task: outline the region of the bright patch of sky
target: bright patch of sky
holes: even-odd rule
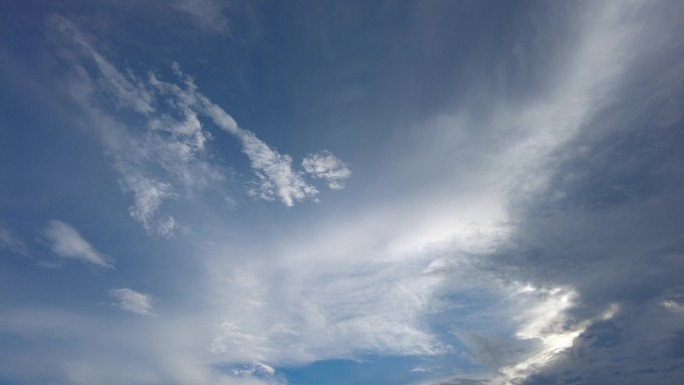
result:
[[[374,384],[679,384],[684,374],[684,240],[680,229],[684,219],[684,42],[684,3],[672,0],[614,2],[368,1],[223,2],[215,0],[133,1],[27,1],[0,4],[0,384],[249,384],[253,385]]]

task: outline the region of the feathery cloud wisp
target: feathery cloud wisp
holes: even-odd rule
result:
[[[245,188],[249,197],[280,201],[287,206],[293,206],[296,202],[308,199],[316,200],[319,190],[305,179],[306,173],[294,168],[292,157],[279,152],[257,137],[253,132],[239,127],[231,115],[200,92],[192,77],[183,73],[175,61],[171,67],[181,84],[161,80],[153,73],[142,79],[129,70],[122,72],[106,59],[72,22],[57,15],[51,22],[65,43],[62,48],[64,55],[72,61],[76,70],[73,96],[83,105],[96,126],[121,178],[122,189],[133,194],[134,202],[129,211],[131,216],[141,223],[149,234],[170,238],[180,225],[174,216],[160,215],[159,211],[164,201],[170,198],[183,198],[186,191],[197,191],[225,182],[227,177],[210,161],[206,144],[213,136],[203,127],[200,117],[208,118],[214,125],[238,139],[242,146],[242,152],[248,157],[254,178]],[[351,173],[347,167],[331,153],[324,151],[304,160],[305,169],[315,177],[324,179],[332,189],[340,189]],[[147,123],[144,131],[128,128],[125,123],[109,114],[106,104],[101,100],[111,100],[117,109],[128,109],[142,117]]]
[[[43,234],[51,243],[51,249],[55,254],[64,259],[72,259],[106,268],[115,268],[110,262],[108,257],[99,252],[87,241],[81,236],[79,232],[67,223],[57,220],[50,220]]]
[[[158,315],[153,310],[153,305],[154,301],[151,295],[135,291],[128,288],[121,288],[117,289],[112,289],[109,291],[109,295],[119,300],[120,302],[113,304],[123,310],[147,316],[154,316]]]
[[[26,256],[30,255],[28,249],[25,243],[11,230],[6,226],[0,222],[0,249],[7,249],[12,252],[21,255]]]
[[[331,152],[325,150],[314,154],[311,154],[302,161],[302,165],[306,172],[310,174],[316,178],[323,179],[327,182],[330,189],[335,190],[339,190],[344,188],[344,180],[351,176],[351,171],[341,160],[334,156]]]

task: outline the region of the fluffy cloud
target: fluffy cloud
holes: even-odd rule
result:
[[[123,310],[147,316],[157,316],[153,311],[153,299],[151,295],[138,292],[128,288],[122,288],[118,289],[112,289],[109,291],[109,295],[119,300],[115,305]]]
[[[51,250],[58,256],[64,259],[72,259],[102,267],[107,268],[114,268],[109,258],[99,252],[87,241],[80,235],[78,231],[68,224],[57,220],[51,220],[43,233],[46,239],[51,242]]]

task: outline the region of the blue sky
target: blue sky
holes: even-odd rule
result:
[[[256,2],[207,0],[89,1],[4,1],[0,12],[0,384],[235,384],[239,385],[380,384],[432,385],[515,384],[677,384],[684,375],[684,194],[684,42],[684,3],[673,1],[332,1]]]

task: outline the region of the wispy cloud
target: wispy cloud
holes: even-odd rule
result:
[[[154,301],[151,295],[135,291],[128,288],[120,288],[118,289],[111,289],[109,292],[110,296],[117,298],[119,302],[113,304],[123,310],[147,316],[158,316],[153,310]]]
[[[59,258],[77,260],[83,262],[106,268],[114,268],[108,257],[98,251],[87,241],[80,235],[78,231],[68,224],[57,220],[50,220],[43,233],[46,239],[51,242],[51,249]]]
[[[145,78],[138,77],[131,71],[120,71],[95,49],[94,45],[70,20],[57,16],[51,21],[64,42],[62,52],[74,65],[74,80],[72,94],[85,108],[121,176],[121,183],[124,190],[133,194],[134,204],[129,210],[132,217],[139,221],[149,233],[170,238],[181,225],[173,216],[160,214],[160,208],[166,200],[184,197],[189,191],[198,191],[226,184],[227,178],[223,171],[209,161],[206,144],[213,137],[203,126],[200,117],[206,117],[218,127],[236,137],[241,142],[243,153],[248,157],[255,179],[245,187],[248,196],[269,200],[278,200],[289,207],[299,201],[316,198],[319,192],[316,187],[305,180],[305,172],[294,169],[292,157],[277,151],[261,140],[252,132],[241,128],[229,114],[201,93],[191,77],[183,73],[177,63],[172,63],[172,69],[181,84],[162,81],[152,72]],[[341,181],[351,175],[345,165],[328,152],[324,152],[305,162],[317,178],[324,178],[333,189],[342,188]],[[115,110],[128,109],[142,116],[146,123],[145,130],[128,128],[126,122],[108,111],[107,100],[112,100]],[[90,63],[95,65],[96,71],[88,70]]]
[[[172,7],[188,15],[202,27],[214,32],[227,32],[229,29],[230,21],[225,12],[226,5],[232,3],[218,0],[172,0]]]
[[[377,181],[402,188],[378,189],[331,216],[272,218],[275,230],[262,229],[248,241],[236,235],[225,242],[227,231],[196,235],[194,242],[182,243],[182,278],[162,284],[182,285],[183,298],[163,298],[173,312],[131,328],[131,323],[46,312],[13,311],[0,322],[2,330],[38,337],[36,345],[0,351],[3,374],[21,367],[23,377],[35,375],[35,362],[51,364],[46,370],[61,382],[79,384],[122,382],[111,367],[124,368],[125,383],[253,384],[278,382],[276,367],[340,358],[358,358],[367,355],[417,355],[427,360],[401,369],[409,375],[435,377],[430,384],[549,384],[572,373],[585,383],[615,383],[615,367],[644,383],[679,384],[672,374],[681,368],[683,293],[671,288],[681,284],[681,203],[681,199],[680,156],[653,172],[659,179],[653,184],[634,168],[645,167],[641,157],[677,153],[681,139],[653,141],[656,151],[642,151],[652,134],[642,126],[653,114],[638,115],[619,106],[638,106],[648,98],[630,102],[617,91],[629,80],[639,85],[639,93],[661,86],[629,71],[637,55],[646,57],[634,42],[645,25],[632,17],[658,14],[609,3],[594,3],[569,14],[572,42],[552,69],[542,68],[552,55],[543,49],[544,62],[522,67],[555,72],[537,96],[512,101],[489,94],[493,113],[486,119],[461,109],[405,128],[386,147],[400,148],[387,157],[379,150]],[[170,237],[179,225],[163,206],[224,179],[221,169],[209,161],[212,137],[205,125],[213,124],[236,139],[246,156],[252,177],[247,194],[289,206],[317,196],[316,181],[341,189],[351,172],[345,163],[327,151],[312,153],[300,162],[258,138],[200,91],[194,80],[173,63],[174,80],[153,74],[142,76],[114,68],[75,27],[64,29],[70,39],[77,86],[72,90],[88,111],[83,118],[95,124],[125,190],[133,196],[129,214],[152,234]],[[60,257],[92,263],[102,256],[70,226],[55,220],[70,230],[48,238]],[[157,315],[153,296],[127,288],[109,290],[113,307],[145,316]],[[422,363],[450,353],[472,361],[482,369],[473,374]],[[617,199],[590,196],[640,188],[658,192]],[[15,236],[0,227],[0,242],[17,251]],[[653,98],[652,104],[676,104],[682,95]],[[83,345],[102,348],[97,355],[84,355]],[[233,223],[209,223],[234,230]],[[137,123],[128,125],[125,117],[133,114]],[[653,45],[674,38],[660,36]],[[593,169],[602,163],[610,171]],[[448,345],[457,337],[463,345]]]
[[[0,222],[0,250],[5,249],[9,250],[10,252],[18,254],[24,256],[29,256],[30,254],[27,246],[22,239],[21,239],[9,228]]]
[[[61,54],[67,58],[74,67],[71,94],[84,108],[84,116],[93,130],[98,133],[119,175],[123,190],[133,194],[134,202],[129,211],[131,216],[140,222],[148,233],[168,238],[173,236],[179,225],[173,216],[159,214],[160,208],[165,200],[183,196],[184,192],[204,189],[213,184],[221,185],[226,179],[219,170],[204,159],[205,142],[212,137],[203,128],[193,112],[183,105],[173,105],[170,113],[158,111],[164,100],[157,100],[153,88],[130,71],[123,73],[103,57],[73,23],[63,17],[55,16],[52,20],[53,28],[60,32],[56,36],[62,40]],[[128,127],[125,120],[118,118],[116,112],[122,109],[128,109],[142,116],[147,127]],[[96,70],[86,71],[94,62]],[[108,105],[106,101],[112,101],[114,106]],[[114,113],[108,112],[113,107]]]
[[[157,213],[163,200],[175,196],[171,184],[154,180],[138,171],[129,167],[124,163],[117,163],[116,165],[122,176],[121,180],[124,191],[129,191],[133,194],[134,200],[134,204],[128,209],[131,216],[139,221],[149,233],[159,235],[166,238],[171,238],[174,234],[176,227],[176,223],[174,218],[170,216],[162,219]]]
[[[316,178],[323,179],[327,182],[330,189],[339,190],[344,188],[344,181],[351,176],[351,171],[343,162],[328,151],[326,150],[313,154],[311,154],[302,161],[302,165],[305,171]]]
[[[273,200],[277,199],[287,206],[293,206],[295,202],[307,199],[315,199],[319,192],[316,188],[305,180],[303,172],[296,170],[292,167],[292,159],[289,155],[280,153],[258,138],[253,132],[239,127],[237,123],[227,112],[200,93],[192,78],[181,72],[178,64],[174,63],[173,68],[177,76],[184,80],[185,89],[174,84],[163,82],[151,74],[150,83],[162,93],[176,97],[188,106],[195,108],[201,113],[211,119],[216,126],[233,135],[241,141],[243,153],[249,158],[251,167],[256,177],[248,191],[250,196],[268,200]]]
[[[292,169],[292,158],[288,155],[283,155],[274,150],[250,132],[242,132],[240,136],[243,146],[243,151],[249,158],[253,169],[258,179],[255,184],[256,188],[250,189],[250,195],[268,200],[280,199],[285,206],[293,206],[295,202],[318,195],[318,190],[304,180],[301,172]]]

